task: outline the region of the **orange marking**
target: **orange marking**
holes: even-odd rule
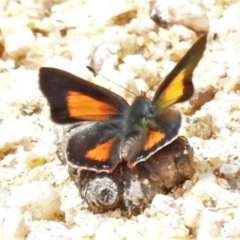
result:
[[[183,69],[182,71],[178,73],[178,74],[175,78],[164,91],[160,96],[159,101],[162,109],[163,108],[167,107],[177,102],[179,98],[180,98],[183,96],[185,87],[184,82],[186,79],[186,69]]]
[[[79,93],[80,92],[69,91],[67,95],[67,101],[68,111],[70,116],[73,117],[86,120],[103,120],[107,119],[112,116],[117,112],[117,109],[110,104],[100,101],[86,95]]]
[[[110,148],[111,148],[113,140],[111,139],[106,142],[101,144],[97,144],[95,148],[87,152],[86,157],[87,158],[88,158],[95,161],[102,162],[106,161],[109,157]]]
[[[165,136],[165,134],[161,132],[157,131],[150,131],[146,142],[143,148],[144,148],[145,151],[149,150],[151,148],[162,140]]]

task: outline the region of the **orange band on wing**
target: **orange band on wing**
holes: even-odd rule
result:
[[[186,81],[186,69],[183,69],[183,70],[179,72],[177,76],[175,78],[164,91],[160,96],[158,101],[159,101],[161,108],[165,108],[173,104],[179,100],[183,95],[185,90],[185,82],[183,81]]]
[[[112,106],[111,103],[109,104],[106,103],[83,94],[78,92],[70,91],[69,91],[67,95],[67,102],[69,115],[72,117],[78,118],[84,120],[104,120],[109,118],[115,114],[117,113],[117,109]]]
[[[109,157],[110,148],[111,148],[113,140],[112,139],[106,142],[101,144],[97,144],[95,148],[87,152],[86,157],[95,161],[102,162],[106,161]]]
[[[143,148],[144,148],[145,151],[149,150],[151,148],[155,145],[159,143],[165,136],[165,134],[161,132],[157,131],[150,131],[147,139],[145,144]]]

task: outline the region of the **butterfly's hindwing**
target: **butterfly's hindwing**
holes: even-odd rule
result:
[[[123,154],[127,156],[128,164],[130,168],[134,167],[138,162],[144,161],[150,157],[153,154],[176,139],[178,135],[181,125],[181,113],[174,107],[170,107],[165,109],[164,109],[157,114],[153,119],[149,121],[150,123],[147,127],[137,134],[135,137],[133,136],[126,140],[126,144],[127,143],[131,142],[131,146],[136,146],[134,147],[125,146],[128,152]]]
[[[75,129],[70,135],[66,145],[66,158],[70,166],[74,168],[81,169],[85,169],[92,170],[98,172],[112,172],[117,166],[121,160],[120,151],[120,147],[122,140],[121,135],[118,133],[121,127],[121,123],[115,119],[111,119],[107,121],[93,122],[85,124]]]

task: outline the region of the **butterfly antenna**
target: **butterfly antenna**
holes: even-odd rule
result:
[[[150,90],[154,90],[152,89],[157,85],[158,85],[161,80],[159,80],[151,86],[150,87],[146,92],[146,95]],[[161,79],[160,75],[159,78]]]
[[[132,91],[126,88],[121,85],[110,80],[102,75],[98,73],[96,73],[96,72],[92,67],[88,66],[86,66],[88,70],[90,70],[93,74],[95,78],[98,74],[100,76],[106,80],[112,83],[113,83],[118,86],[130,93],[133,94],[136,98],[137,95]]]

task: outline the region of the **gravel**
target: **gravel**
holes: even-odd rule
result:
[[[30,0],[14,1],[2,0],[0,4],[0,55],[0,190],[0,239],[26,239],[30,240],[47,239],[61,240],[120,239],[240,239],[240,195],[239,190],[240,130],[240,43],[240,2],[227,0],[185,1],[184,10],[178,5],[178,12],[192,19],[191,8],[193,4],[200,11],[196,18],[197,26],[182,18],[172,19],[171,15],[164,15],[164,8],[161,16],[165,22],[169,21],[166,28],[157,26],[150,18],[150,13],[154,8],[155,1],[121,0],[117,1],[103,0],[71,0],[67,1],[59,0],[45,1]],[[80,198],[78,190],[68,175],[67,167],[61,164],[56,155],[55,125],[51,122],[49,108],[38,87],[38,71],[41,66],[50,66],[66,70],[88,80],[101,85],[125,97],[130,102],[134,99],[133,95],[116,85],[103,79],[101,75],[129,89],[137,94],[153,85],[161,78],[167,75],[184,54],[197,39],[200,32],[207,29],[206,16],[209,20],[209,37],[207,47],[203,57],[194,74],[194,84],[196,89],[203,89],[211,84],[216,95],[187,117],[181,131],[188,139],[195,152],[194,160],[197,171],[192,180],[187,181],[183,186],[185,193],[177,197],[172,193],[167,195],[157,194],[150,205],[142,214],[129,219],[122,217],[119,210],[102,214],[94,214],[89,211],[85,202]],[[90,64],[94,65],[99,74],[96,78],[85,66]],[[179,103],[180,110],[187,106]],[[176,7],[171,12],[175,13]]]

